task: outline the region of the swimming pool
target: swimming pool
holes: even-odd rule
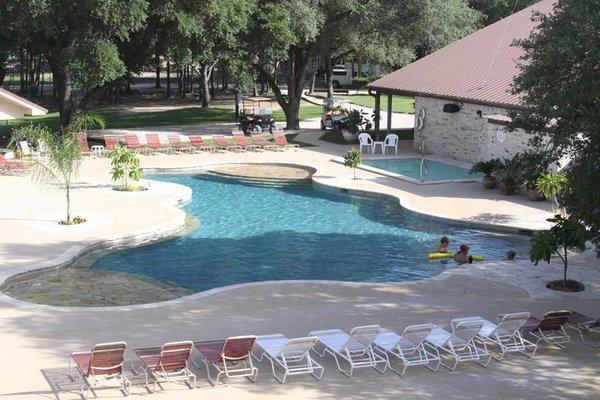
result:
[[[454,265],[451,261],[426,261],[426,254],[434,251],[442,235],[450,236],[452,249],[462,243],[469,243],[473,253],[483,255],[490,259],[500,259],[509,248],[524,255],[529,241],[524,237],[486,232],[422,216],[403,209],[396,202],[380,198],[355,196],[336,189],[325,189],[308,181],[273,182],[269,181],[249,181],[207,174],[195,175],[157,175],[149,178],[187,185],[193,189],[193,199],[186,207],[186,211],[197,217],[201,224],[183,236],[152,244],[111,252],[96,259],[90,267],[100,271],[143,276],[200,291],[233,284],[271,280],[325,280],[371,282],[395,282],[421,279],[435,275]]]
[[[425,160],[425,177],[424,182],[447,181],[468,181],[479,180],[484,176],[481,174],[470,174],[470,170],[453,165],[431,160]],[[369,167],[393,173],[412,180],[421,181],[420,177],[421,169],[421,159],[417,158],[409,158],[405,159],[391,159],[363,160],[363,164]]]

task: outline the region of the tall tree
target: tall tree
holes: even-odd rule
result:
[[[482,23],[485,26],[495,22],[523,9],[539,1],[540,0],[469,0],[469,6],[474,9],[482,13],[483,17]]]
[[[19,20],[26,20],[29,28],[25,41],[37,44],[47,60],[53,75],[53,82],[57,96],[61,124],[66,127],[74,114],[77,105],[73,93],[73,89],[90,90],[91,86],[101,85],[122,75],[125,71],[123,63],[119,57],[115,42],[127,38],[132,31],[138,29],[145,20],[147,0],[91,0],[87,1],[65,0],[12,0],[15,12],[13,17]]]
[[[558,0],[554,7],[554,12],[549,15],[536,14],[535,18],[539,23],[539,29],[532,32],[529,38],[520,42],[526,51],[521,64],[521,72],[514,82],[514,92],[522,97],[524,109],[512,112],[513,127],[522,128],[534,134],[533,145],[539,145],[550,139],[552,146],[550,153],[557,162],[569,157],[571,161],[567,168],[567,182],[562,202],[569,214],[590,227],[596,241],[600,241],[600,192],[596,189],[598,175],[600,171],[600,119],[597,114],[600,107],[600,11],[597,0]],[[546,135],[548,128],[552,129],[550,135]]]

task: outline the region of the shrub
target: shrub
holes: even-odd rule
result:
[[[345,166],[353,168],[353,172],[354,174],[353,179],[356,180],[356,168],[362,161],[362,157],[361,153],[358,149],[353,147],[344,155],[344,164]]]
[[[116,146],[110,151],[111,166],[112,164],[111,175],[112,180],[121,182],[121,188],[126,191],[129,187],[130,181],[139,181],[142,176],[139,157],[131,150],[120,146]]]
[[[358,87],[360,87],[359,88],[364,86],[370,82],[369,78],[365,77],[354,77],[353,79],[352,77],[352,82],[353,86]]]

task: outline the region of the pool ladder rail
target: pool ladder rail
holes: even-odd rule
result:
[[[425,179],[428,174],[428,170],[426,161],[424,157],[424,139],[421,140],[420,151],[421,156],[420,167],[420,175],[419,173],[420,181],[421,183],[425,181]]]

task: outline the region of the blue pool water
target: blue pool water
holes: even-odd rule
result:
[[[203,174],[199,175],[159,175],[150,178],[187,185],[193,189],[193,199],[185,209],[199,219],[201,226],[183,236],[152,244],[112,252],[98,258],[91,267],[102,270],[145,276],[183,286],[198,291],[239,283],[272,280],[301,279],[377,282],[392,282],[414,280],[435,275],[454,265],[451,260],[428,262],[425,255],[435,250],[442,234],[450,237],[452,250],[462,243],[469,243],[473,254],[485,255],[488,259],[501,259],[507,250],[514,249],[523,256],[529,243],[526,237],[488,233],[436,220],[404,210],[397,203],[380,198],[352,196],[339,190],[323,189],[306,181],[276,184],[244,182],[236,179]]]
[[[425,182],[447,180],[474,180],[482,178],[483,174],[470,174],[470,170],[445,163],[430,160],[426,160],[425,163],[427,172]],[[413,158],[407,159],[392,159],[370,160],[363,160],[363,164],[371,167],[402,175],[414,179],[420,180],[420,159]]]

